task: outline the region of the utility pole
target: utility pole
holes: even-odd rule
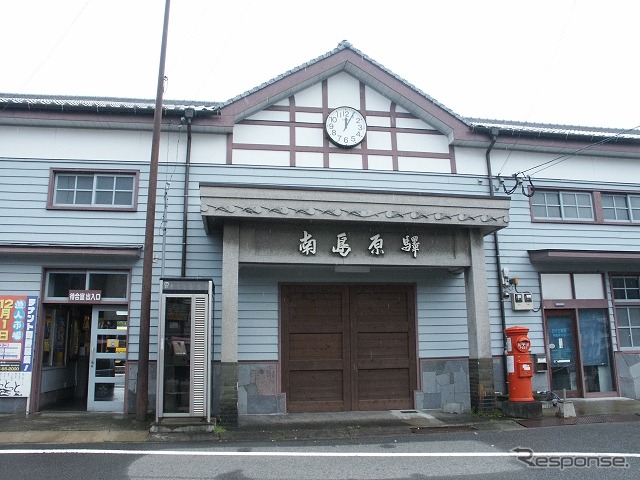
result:
[[[147,417],[148,405],[149,365],[149,339],[150,333],[151,299],[153,280],[153,253],[158,170],[159,148],[161,130],[162,108],[166,51],[169,18],[170,0],[166,0],[163,30],[154,119],[151,156],[148,187],[143,264],[141,309],[140,316],[139,345],[137,384],[136,420],[145,421]]]

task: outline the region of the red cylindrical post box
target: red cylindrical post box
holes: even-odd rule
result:
[[[530,341],[527,335],[529,330],[527,327],[515,326],[504,330],[507,340],[507,366],[509,389],[509,400],[515,402],[527,402],[534,401],[532,388],[533,366],[530,354]]]

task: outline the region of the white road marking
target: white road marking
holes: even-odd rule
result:
[[[233,457],[256,457],[260,456],[269,457],[422,457],[441,458],[454,457],[467,458],[483,457],[487,458],[494,457],[528,457],[532,455],[521,452],[417,452],[410,453],[398,452],[319,452],[273,451],[252,451],[248,452],[236,451],[204,451],[170,450],[114,450],[92,449],[1,449],[0,455],[23,454],[91,454],[116,455],[169,456]],[[535,452],[532,456],[537,457],[551,456],[556,457],[617,457],[640,458],[640,453],[606,452]]]

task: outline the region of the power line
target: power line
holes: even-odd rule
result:
[[[44,65],[48,62],[52,55],[62,42],[67,36],[78,20],[82,15],[86,9],[91,0],[86,0],[86,1],[72,21],[70,23],[66,29],[60,36],[48,52],[46,56],[38,65],[24,82],[23,87],[26,87],[29,83],[36,75]]]
[[[530,176],[556,165],[580,153],[590,149],[598,145],[602,145],[610,142],[631,131],[637,130],[640,126],[638,126],[622,131],[614,135],[575,150],[569,153],[561,155],[555,158],[524,170],[514,173],[512,176],[514,183],[513,187],[507,188],[504,180],[499,173],[497,176],[499,183],[506,195],[512,195],[520,187],[522,194],[527,197],[532,197],[535,192],[535,186]],[[526,175],[526,172],[533,172],[529,175]]]

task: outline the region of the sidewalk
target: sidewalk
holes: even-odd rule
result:
[[[145,422],[138,422],[133,415],[112,414],[85,412],[62,412],[44,411],[29,416],[15,415],[0,415],[0,445],[31,444],[61,445],[108,442],[139,442],[200,441],[219,442],[339,439],[420,434],[439,434],[453,431],[476,430],[497,430],[526,428],[513,419],[497,415],[449,414],[436,410],[419,411],[411,410],[396,411],[321,413],[274,415],[248,415],[239,417],[239,426],[233,428],[167,419],[157,425],[151,417]],[[598,422],[640,419],[640,401],[622,398],[601,399],[573,399],[576,415],[585,423],[596,417]],[[544,409],[544,417],[554,417],[556,408]]]
[[[148,440],[150,422],[137,422],[133,416],[127,416],[120,414],[110,414],[79,411],[75,412],[64,412],[44,411],[27,416],[23,415],[0,415],[0,445],[15,444],[69,444],[111,442],[144,442]]]

